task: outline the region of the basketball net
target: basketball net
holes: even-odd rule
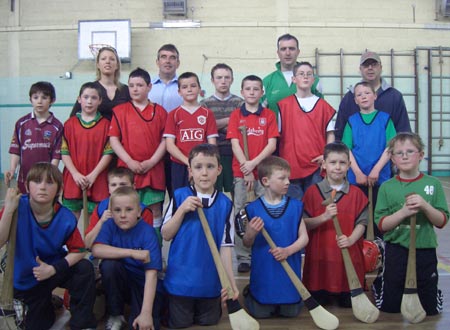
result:
[[[89,47],[90,51],[92,54],[94,58],[94,60],[96,59],[100,50],[100,49],[105,48],[109,48],[115,52],[116,53],[117,53],[116,49],[110,45],[106,44],[96,43],[98,44],[90,44]]]

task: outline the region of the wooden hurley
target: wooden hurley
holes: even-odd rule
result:
[[[205,215],[202,209],[197,208],[202,227],[206,237],[218,273],[222,288],[226,288],[228,296],[227,306],[230,323],[233,330],[259,330],[259,323],[246,312],[241,306],[238,300],[232,300],[234,293],[224,267],[218,250]]]
[[[13,306],[13,296],[14,286],[13,282],[14,274],[14,264],[16,244],[17,222],[18,213],[17,208],[13,214],[10,227],[8,244],[7,245],[7,256],[5,272],[3,278],[0,301],[0,306]]]
[[[286,260],[280,262],[282,266],[303,300],[305,305],[308,309],[313,320],[317,327],[327,330],[333,330],[338,328],[339,324],[339,320],[336,316],[329,312],[324,308],[314,299],[293,270],[292,268]],[[264,237],[269,245],[271,249],[276,248],[276,245],[265,228],[262,228],[262,233]]]
[[[83,192],[83,213],[83,222],[84,226],[83,231],[85,232],[89,225],[89,219],[88,204],[87,189],[85,189],[81,192]]]
[[[416,216],[412,215],[410,219],[410,242],[409,247],[407,268],[404,291],[401,303],[401,313],[410,323],[419,323],[426,317],[426,313],[421,304],[419,298],[417,291],[416,257]]]
[[[366,240],[370,241],[374,241],[375,238],[374,233],[374,228],[373,209],[373,190],[372,186],[368,186],[368,197],[369,201],[368,210],[369,216],[366,235]]]
[[[341,251],[343,258],[346,273],[351,294],[352,308],[354,316],[363,323],[373,323],[379,318],[379,310],[373,305],[365,294],[357,275],[348,250],[347,248],[342,248]],[[338,237],[343,234],[337,216],[333,216],[333,223]],[[334,201],[336,191],[332,190],[330,202]]]
[[[249,160],[248,142],[247,135],[247,128],[244,124],[244,126],[240,126],[239,129],[241,131],[243,138],[244,153],[246,160]],[[247,191],[247,203],[248,203],[256,199],[256,197],[253,189],[252,191]]]

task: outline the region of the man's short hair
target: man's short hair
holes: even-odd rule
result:
[[[159,59],[160,53],[162,51],[168,51],[173,52],[177,54],[177,58],[179,58],[179,52],[175,45],[171,44],[165,44],[159,48],[158,51],[157,55],[157,59]]]
[[[279,45],[280,41],[282,41],[295,40],[297,45],[298,50],[299,48],[299,43],[298,39],[294,36],[290,34],[284,34],[278,38],[277,43],[277,49],[279,49]]]

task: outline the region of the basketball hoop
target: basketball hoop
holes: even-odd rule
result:
[[[99,44],[90,44],[89,47],[90,51],[92,54],[94,58],[94,60],[96,59],[100,50],[100,49],[104,48],[108,48],[112,50],[115,53],[117,53],[116,49],[113,47],[111,45],[98,43]]]

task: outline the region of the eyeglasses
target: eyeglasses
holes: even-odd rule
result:
[[[379,62],[375,61],[367,61],[360,65],[363,66],[361,67],[367,68],[371,66],[374,68],[379,66],[380,64]]]
[[[310,78],[311,77],[314,75],[312,72],[308,72],[306,73],[304,72],[300,72],[295,75],[297,78],[297,76]]]
[[[406,150],[405,152],[399,151],[393,153],[393,156],[397,158],[403,158],[405,156],[410,157],[417,153],[419,153],[419,151],[411,150]]]

